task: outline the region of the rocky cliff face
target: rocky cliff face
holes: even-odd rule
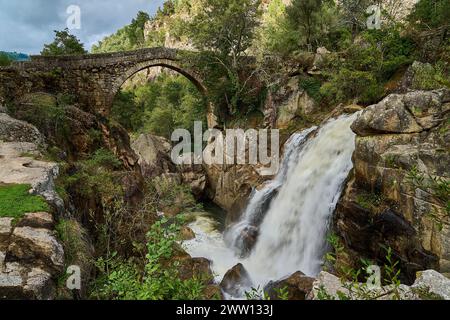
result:
[[[23,218],[16,219],[8,217],[8,213],[2,212],[0,219],[0,299],[51,299],[56,297],[56,281],[62,272],[64,265],[64,250],[56,236],[54,217],[50,212],[36,212],[26,213]],[[39,147],[44,144],[44,138],[35,127],[25,122],[14,119],[1,111],[7,111],[0,107],[0,185],[26,184],[31,186],[30,193],[44,197],[53,208],[56,216],[64,214],[64,203],[55,191],[54,181],[59,171],[56,163],[35,160],[33,157],[40,155]]]
[[[450,91],[446,89],[432,91],[412,91],[402,94],[392,94],[379,103],[364,110],[352,127],[357,136],[354,157],[354,171],[338,207],[335,219],[335,229],[340,236],[348,254],[345,260],[355,263],[359,257],[372,258],[382,261],[387,254],[384,248],[391,247],[400,263],[405,275],[405,282],[413,282],[416,271],[431,268],[450,275],[450,261],[449,184],[450,150],[449,112],[450,108]]]

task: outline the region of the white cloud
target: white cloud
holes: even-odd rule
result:
[[[5,0],[0,0],[0,51],[14,51],[32,54],[38,54],[46,43],[51,42],[54,36],[53,30],[61,30],[65,28],[68,15],[65,11],[69,5],[78,5],[81,9],[81,29],[72,32],[84,43],[87,49],[107,35],[111,34],[131,21],[136,15],[139,10],[146,11],[151,15],[155,13],[157,8],[163,4],[164,0],[47,0],[21,0],[17,1]]]

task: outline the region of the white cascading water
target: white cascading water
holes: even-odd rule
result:
[[[301,149],[305,143],[307,138],[310,133],[317,129],[317,127],[313,127],[300,133],[293,134],[286,143],[284,153],[283,160],[281,164],[279,172],[274,180],[269,181],[262,189],[253,191],[246,209],[242,216],[241,220],[237,223],[233,225],[226,231],[224,236],[226,242],[230,247],[234,247],[238,254],[241,253],[244,247],[242,236],[245,229],[251,227],[259,225],[264,216],[267,205],[275,193],[276,193],[286,180],[290,168],[296,164]]]
[[[212,233],[203,227],[205,220],[198,220],[191,225],[198,238],[184,243],[186,250],[193,256],[209,258],[212,262],[212,268],[219,281],[227,270],[239,262],[247,269],[255,288],[259,286],[264,287],[269,281],[280,279],[297,271],[301,271],[310,276],[315,276],[320,272],[323,255],[326,249],[326,235],[331,217],[341,193],[344,182],[352,167],[351,157],[355,148],[355,136],[350,127],[357,115],[345,115],[329,121],[318,130],[317,135],[304,143],[305,138],[314,128],[293,136],[286,145],[284,158],[280,172],[274,181],[270,182],[262,190],[254,192],[243,218],[226,233],[226,242],[217,231]],[[256,244],[250,254],[244,259],[235,254],[235,247],[239,240],[240,231],[248,225],[254,225],[254,220],[263,215]],[[261,213],[269,195],[276,190],[279,192],[271,200],[266,212]],[[212,219],[208,222],[212,226]]]

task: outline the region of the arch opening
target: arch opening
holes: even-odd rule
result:
[[[185,129],[193,133],[194,121],[201,121],[206,129],[208,121],[208,105],[206,89],[196,76],[184,70],[175,64],[162,61],[155,61],[151,63],[141,63],[134,66],[121,75],[114,83],[115,96],[112,102],[110,117],[120,123],[127,131],[133,135],[144,133],[148,133],[170,139],[173,131],[177,129]]]

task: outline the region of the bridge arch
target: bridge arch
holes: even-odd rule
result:
[[[202,94],[207,98],[207,89],[200,78],[193,72],[191,72],[182,67],[178,62],[172,60],[166,59],[152,59],[154,60],[145,61],[137,63],[132,66],[120,75],[116,79],[113,84],[112,91],[113,89],[113,95],[115,96],[126,81],[134,75],[139,72],[153,67],[163,67],[175,71],[189,79]]]

